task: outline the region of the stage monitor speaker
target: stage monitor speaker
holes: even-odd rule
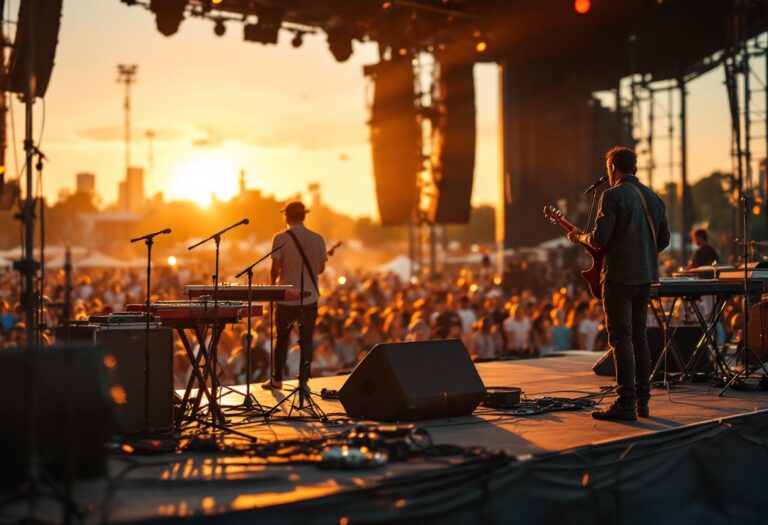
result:
[[[697,325],[679,325],[669,328],[673,335],[673,339],[679,350],[683,365],[687,364],[702,334],[701,328]],[[661,331],[657,326],[647,327],[646,331],[651,357],[651,370],[655,367],[660,357],[664,347],[664,343]],[[608,350],[600,357],[592,368],[596,375],[615,377],[615,368],[612,350]],[[712,367],[708,358],[702,354],[698,360],[694,372],[703,372],[708,373],[712,371]],[[671,352],[668,352],[666,362],[666,371],[671,372],[682,372]]]
[[[603,354],[593,366],[593,370],[595,374],[600,376],[615,377],[615,365],[612,350],[608,350]]]
[[[422,170],[421,131],[416,112],[413,68],[410,58],[397,57],[365,68],[366,74],[374,79],[374,89],[370,123],[374,175],[381,225],[388,226],[410,224],[418,207],[419,193],[417,181],[418,175]]]
[[[349,417],[388,421],[410,421],[470,415],[485,396],[485,387],[466,349],[460,340],[434,340],[402,343],[383,343],[375,346],[355,368],[339,391],[339,398]]]
[[[448,61],[440,61],[440,92],[442,100],[442,111],[437,128],[438,140],[438,160],[437,167],[434,171],[434,178],[437,192],[431,203],[430,212],[432,221],[439,224],[448,223],[468,223],[470,218],[475,161],[476,133],[476,114],[473,63],[452,63]]]
[[[125,393],[125,403],[116,406],[116,417],[119,431],[125,433],[143,430],[145,402],[145,383],[144,364],[145,328],[103,327],[96,331],[96,340],[103,347],[106,354],[115,358],[114,380],[120,385]],[[171,328],[150,328],[149,407],[149,423],[152,430],[164,430],[173,428],[173,337]]]
[[[9,62],[9,89],[13,92],[24,94],[28,85],[27,58],[30,46],[33,47],[34,59],[32,71],[35,77],[34,96],[43,97],[46,93],[53,67],[59,32],[63,0],[22,0],[19,9],[17,31]],[[30,17],[32,17],[32,32],[30,32]]]
[[[16,484],[26,478],[29,453],[29,425],[31,416],[36,413],[38,444],[37,448],[42,468],[56,479],[97,477],[106,474],[106,452],[105,443],[114,430],[114,414],[103,350],[99,347],[88,345],[64,345],[55,347],[35,348],[31,360],[27,349],[9,349],[0,351],[0,420],[4,423],[0,434],[0,483],[7,485]],[[30,382],[30,364],[34,367],[35,378],[36,408],[32,404],[29,388]]]

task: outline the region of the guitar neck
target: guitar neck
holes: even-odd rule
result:
[[[569,232],[575,228],[575,226],[564,218],[557,218],[557,223],[563,228]]]

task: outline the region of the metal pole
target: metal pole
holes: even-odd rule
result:
[[[130,114],[131,104],[130,100],[131,90],[131,86],[135,81],[135,77],[138,67],[134,64],[118,64],[118,77],[117,81],[125,85],[124,106],[125,132],[124,136],[125,144],[125,172],[127,177],[128,170],[130,166],[130,144],[131,140],[130,129],[131,125]]]
[[[743,53],[742,68],[742,72],[744,79],[744,154],[746,186],[748,190],[752,188],[751,152],[750,99],[750,67],[748,50],[745,48]]]
[[[653,179],[655,167],[654,147],[654,128],[655,122],[654,118],[655,98],[653,89],[649,89],[649,129],[647,141],[648,149],[648,177],[649,187],[653,188]]]
[[[506,92],[506,69],[504,64],[500,63],[497,68],[498,90],[498,121],[499,173],[499,198],[497,205],[495,221],[496,227],[496,273],[500,278],[504,269],[505,231],[505,219],[507,203],[511,200],[506,167],[506,155],[505,138],[506,118],[505,105],[507,101]]]
[[[686,100],[687,96],[684,79],[682,77],[678,79],[680,94],[680,101],[681,107],[680,111],[681,141],[680,145],[681,159],[681,180],[680,197],[681,223],[681,257],[683,266],[687,265],[688,255],[686,237],[690,228],[688,222],[690,199],[687,180],[687,135]]]
[[[436,273],[436,243],[437,245],[436,236],[436,227],[434,223],[430,222],[428,226],[429,230],[429,235],[430,243],[429,247],[430,253],[430,275],[431,279],[435,279]]]

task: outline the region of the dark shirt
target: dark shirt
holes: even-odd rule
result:
[[[451,326],[461,326],[461,319],[457,313],[453,311],[448,311],[441,314],[436,318],[433,332],[433,336],[438,339],[444,339],[448,337]]]
[[[594,229],[589,233],[582,236],[582,240],[593,247],[604,251],[601,281],[609,280],[630,285],[640,285],[658,281],[658,253],[669,245],[670,233],[666,217],[664,202],[650,189],[643,185],[635,176],[628,176],[602,194],[600,200]],[[648,209],[656,230],[657,246],[653,246],[653,239],[641,200],[630,185],[634,185],[641,190],[646,198]]]
[[[713,247],[708,244],[705,244],[697,248],[693,255],[689,267],[694,268],[712,265],[712,263],[718,260],[718,256]]]

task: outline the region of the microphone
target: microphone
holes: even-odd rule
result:
[[[171,233],[171,229],[170,228],[166,228],[166,229],[149,234],[139,237],[130,240],[131,243],[137,242],[143,240],[150,240],[154,238],[156,236],[165,234],[169,234]]]
[[[238,226],[243,225],[249,225],[249,218],[245,218],[240,221],[222,230],[199,242],[193,245],[188,247],[188,250],[191,250],[211,240],[215,239],[218,244],[222,235],[228,231]]]
[[[587,195],[592,192],[596,190],[599,186],[605,182],[606,182],[607,178],[606,176],[602,176],[595,182],[584,191],[584,195]]]

